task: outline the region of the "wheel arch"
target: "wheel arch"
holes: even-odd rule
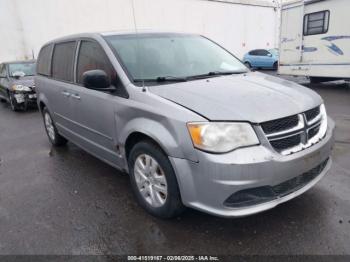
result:
[[[118,137],[119,143],[122,147],[126,161],[128,156],[133,145],[143,139],[152,141],[160,147],[167,156],[178,158],[184,158],[193,161],[197,161],[197,156],[194,149],[187,129],[184,124],[183,128],[173,126],[170,122],[157,121],[153,119],[137,118],[125,124],[121,130],[117,131],[119,133]]]
[[[148,134],[138,131],[133,131],[135,132],[130,133],[125,142],[124,147],[125,151],[125,155],[126,159],[128,159],[131,151],[134,146],[138,143],[142,141],[148,141],[156,145],[162,150],[164,154],[169,155],[162,145],[161,145],[160,141],[158,141],[154,138]]]

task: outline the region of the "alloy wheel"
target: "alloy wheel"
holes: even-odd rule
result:
[[[54,141],[55,139],[55,132],[53,124],[51,117],[48,113],[45,113],[44,118],[45,122],[45,126],[48,134],[51,140]]]
[[[146,154],[142,154],[137,157],[134,166],[134,174],[136,183],[139,191],[141,195],[147,203],[153,207],[160,207],[164,205],[166,201],[168,194],[168,189],[165,174],[162,168],[156,160],[151,156]]]

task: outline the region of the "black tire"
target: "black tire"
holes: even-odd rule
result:
[[[275,62],[273,65],[273,70],[278,70],[278,62]]]
[[[175,173],[167,155],[154,143],[150,141],[141,141],[134,146],[131,150],[128,160],[130,179],[133,192],[138,202],[147,212],[156,217],[161,218],[173,218],[181,213],[186,209],[182,203],[178,185]],[[155,207],[148,203],[142,195],[137,185],[134,170],[135,161],[139,156],[144,154],[148,155],[155,159],[164,172],[166,180],[167,186],[167,196],[164,204],[159,207]]]
[[[53,146],[58,147],[63,146],[67,144],[68,140],[59,134],[52,118],[51,115],[46,107],[44,107],[42,111],[42,113],[44,124],[45,130],[50,142]],[[53,136],[51,137],[48,130],[46,123],[46,119],[45,118],[47,114],[50,118],[52,122],[53,132]]]
[[[10,107],[12,111],[17,112],[21,110],[23,108],[21,108],[19,104],[18,106],[16,99],[15,100],[14,94],[10,93],[8,95],[9,97]]]
[[[252,67],[250,63],[248,62],[244,62],[244,64],[247,68],[251,69]]]
[[[318,77],[310,77],[310,83],[313,84],[318,84],[322,82],[322,79]]]

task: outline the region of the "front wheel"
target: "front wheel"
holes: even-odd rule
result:
[[[20,110],[21,108],[19,104],[18,106],[18,104],[15,97],[14,98],[14,94],[10,93],[9,94],[9,98],[11,110],[16,112]]]
[[[43,110],[43,118],[46,132],[50,142],[51,142],[52,145],[57,146],[61,146],[65,145],[68,141],[58,133],[57,129],[55,125],[49,112],[46,107]]]
[[[278,62],[275,62],[273,65],[273,70],[277,70],[278,68]]]
[[[167,156],[157,145],[149,141],[141,141],[132,148],[128,161],[130,174],[130,178],[133,191],[140,205],[148,212],[156,217],[165,218],[171,218],[181,213],[184,209],[181,199],[177,181],[173,168]]]
[[[251,69],[252,67],[250,63],[248,62],[244,62],[244,64],[247,68]]]

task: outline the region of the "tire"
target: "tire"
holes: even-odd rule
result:
[[[313,84],[318,84],[322,82],[322,79],[318,77],[310,77],[310,83]]]
[[[56,147],[63,146],[66,144],[67,144],[68,140],[63,137],[59,134],[50,114],[46,107],[42,109],[42,112],[45,130],[51,144]]]
[[[9,97],[10,107],[12,111],[16,112],[20,111],[21,107],[18,105],[16,100],[13,94],[11,93],[8,94]]]
[[[273,65],[273,70],[278,70],[278,62],[275,62]]]
[[[182,203],[177,181],[175,173],[167,155],[155,144],[150,141],[141,141],[134,146],[131,150],[128,160],[130,175],[130,179],[133,192],[138,202],[147,212],[156,217],[161,218],[172,218],[183,212],[185,208]],[[153,168],[154,172],[150,172]],[[140,172],[144,175],[140,176]],[[148,160],[149,165],[146,164]]]
[[[250,63],[248,62],[244,62],[244,64],[247,68],[251,69],[252,68]]]

